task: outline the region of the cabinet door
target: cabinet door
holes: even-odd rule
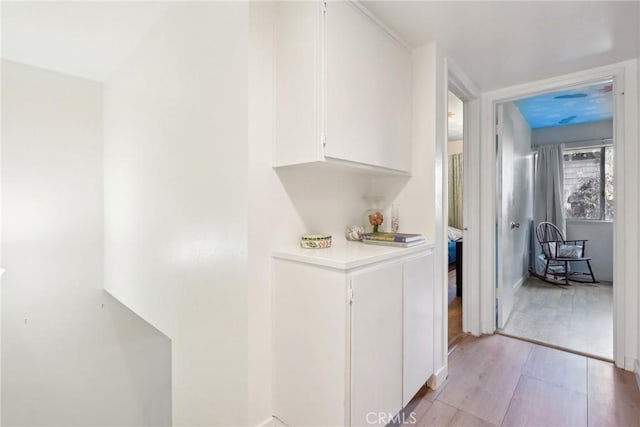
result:
[[[398,263],[370,269],[351,276],[351,285],[353,293],[351,310],[351,426],[370,426],[386,419],[378,414],[396,414],[402,407],[402,265]]]
[[[434,367],[434,321],[433,312],[434,304],[434,256],[433,252],[405,262],[403,267],[404,333],[404,344],[403,357],[404,361],[403,378],[403,407],[407,404],[433,373]]]
[[[275,259],[273,264],[272,307],[273,333],[273,413],[288,426],[317,425],[344,425],[347,417],[346,407],[347,393],[346,386],[348,339],[347,279],[344,273],[307,264]]]
[[[358,8],[350,2],[328,2],[326,20],[326,143],[324,154],[328,157],[383,167],[410,172],[411,125],[411,78],[412,68],[410,52]]]
[[[304,163],[321,160],[321,151],[320,66],[320,32],[322,20],[322,12],[320,2],[274,2],[275,31],[274,38],[274,73],[275,95],[274,101],[275,115],[273,166],[281,166]]]

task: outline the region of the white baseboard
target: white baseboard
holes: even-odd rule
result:
[[[483,321],[481,324],[481,330],[479,336],[486,334],[490,335],[495,333],[496,329],[495,320],[491,321]]]
[[[261,422],[254,426],[255,427],[267,427],[274,419],[274,417],[269,417],[269,418]]]
[[[437,390],[444,382],[448,376],[448,366],[446,365],[439,369],[431,376],[427,382],[427,385],[433,390]]]
[[[637,372],[637,368],[638,360],[634,358],[626,357],[624,359],[624,366],[620,368],[632,372]]]
[[[513,286],[514,291],[517,291],[529,277],[529,272],[526,272]]]
[[[640,361],[636,360],[635,363],[635,371],[634,369],[635,375],[636,383],[638,387],[639,391],[640,389]]]

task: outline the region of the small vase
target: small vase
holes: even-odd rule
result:
[[[363,221],[363,227],[365,232],[369,233],[374,232],[383,231],[384,216],[381,209],[375,208],[365,210]]]
[[[399,208],[398,204],[392,204],[391,213],[391,231],[396,234],[399,230]]]

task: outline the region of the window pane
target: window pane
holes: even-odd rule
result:
[[[605,147],[605,184],[604,188],[605,208],[605,220],[614,220],[614,199],[613,201],[614,193],[614,154],[613,147]]]
[[[600,184],[601,148],[595,148],[593,149],[567,150],[564,153],[564,198],[566,205],[566,218],[593,219],[601,219],[600,205],[601,193]]]

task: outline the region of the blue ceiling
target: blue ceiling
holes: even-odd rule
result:
[[[567,126],[594,122],[611,119],[613,114],[612,97],[612,81],[607,81],[585,87],[550,93],[516,101],[515,103],[528,123],[531,129]]]

